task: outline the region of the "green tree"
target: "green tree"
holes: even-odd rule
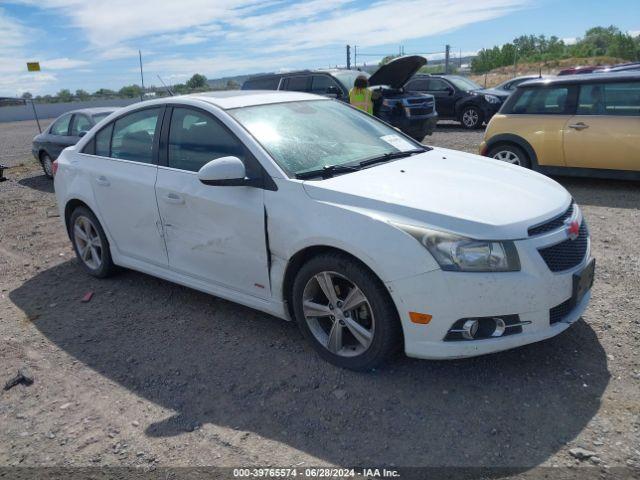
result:
[[[186,87],[191,90],[201,89],[207,87],[207,80],[205,76],[200,74],[196,73],[186,82]]]
[[[101,88],[94,93],[94,96],[104,98],[111,98],[116,96],[117,95],[115,91],[109,89]]]
[[[90,98],[90,94],[86,91],[82,89],[77,89],[75,92],[75,96],[79,99],[83,101],[87,100]]]
[[[30,92],[26,91],[28,92],[24,92],[21,96],[22,99],[24,99],[28,100],[33,98],[33,96]]]
[[[73,96],[70,91],[70,90],[66,89],[62,89],[57,93],[56,97],[57,96],[59,102],[70,102],[73,100]]]
[[[142,93],[142,90],[140,86],[133,84],[134,85],[125,86],[121,88],[118,92],[118,94],[122,97],[129,98],[133,98],[140,97]]]
[[[401,55],[388,55],[384,57],[383,58],[379,63],[379,66],[385,65],[394,59],[399,57]]]
[[[628,60],[637,60],[639,51],[637,44],[631,36],[627,34],[619,33],[612,38],[607,50],[607,54],[610,56],[621,58]]]
[[[224,87],[228,90],[237,90],[241,87],[239,83],[233,80],[228,80],[226,83],[226,87]]]

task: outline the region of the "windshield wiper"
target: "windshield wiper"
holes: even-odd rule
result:
[[[422,153],[427,151],[427,149],[414,149],[410,150],[394,152],[387,153],[380,156],[364,160],[359,163],[360,167],[364,167],[372,165],[377,163],[381,163],[386,162],[390,160],[407,157],[418,153]]]
[[[298,179],[307,179],[321,176],[323,179],[332,178],[335,174],[352,172],[360,170],[362,166],[344,165],[328,165],[320,169],[312,170],[299,173],[294,176]]]

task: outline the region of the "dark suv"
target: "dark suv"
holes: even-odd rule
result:
[[[483,123],[488,121],[497,112],[508,97],[510,92],[491,89],[484,89],[479,85],[465,77],[454,75],[429,75],[417,74],[405,86],[406,90],[428,93],[435,97],[439,118],[443,120],[455,120],[461,122],[463,127],[469,129],[481,128]]]
[[[437,123],[438,117],[433,96],[417,92],[410,92],[403,86],[426,62],[426,58],[419,56],[408,56],[398,58],[382,66],[369,77],[370,89],[380,95],[374,95],[374,115],[384,121],[401,130],[419,142],[427,135],[431,135]],[[245,81],[242,90],[283,90],[307,92],[331,97],[347,102],[349,101],[349,91],[352,87],[357,76],[362,75],[369,76],[364,72],[356,70],[335,69],[309,70],[256,76]]]

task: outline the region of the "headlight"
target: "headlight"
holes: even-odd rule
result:
[[[443,270],[465,272],[507,272],[520,270],[520,263],[516,248],[512,241],[494,241],[476,240],[452,234],[404,224],[393,223],[393,225],[411,235],[423,245],[432,255]]]
[[[484,95],[485,100],[489,103],[494,104],[500,103],[501,102],[500,98],[494,95]]]

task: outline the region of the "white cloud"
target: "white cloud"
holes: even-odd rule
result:
[[[120,46],[111,46],[103,49],[99,49],[99,53],[98,54],[99,58],[106,60],[113,60],[138,56],[138,50],[134,48],[126,46],[118,45]]]
[[[640,36],[640,30],[629,30],[627,33],[633,37],[635,37]]]
[[[43,69],[54,70],[72,69],[83,66],[89,64],[89,62],[82,60],[72,59],[66,57],[47,60],[40,62]]]
[[[568,38],[563,38],[562,40],[565,44],[566,45],[572,45],[576,44],[578,40],[577,37],[566,37]]]

